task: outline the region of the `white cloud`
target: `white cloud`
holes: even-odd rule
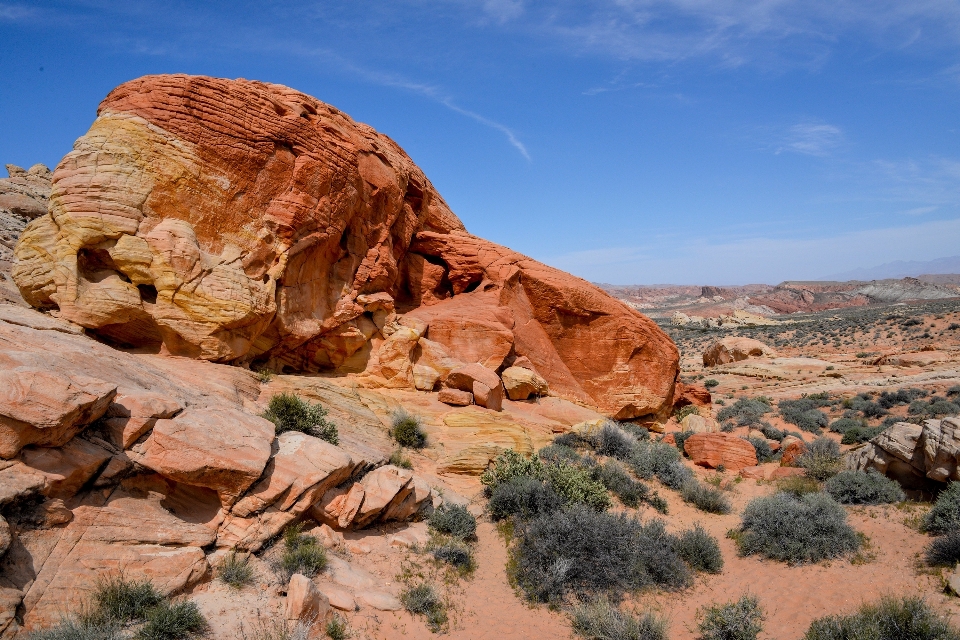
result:
[[[6,21],[15,22],[30,18],[34,16],[35,10],[31,8],[18,5],[13,5],[4,3],[0,3],[0,21]]]
[[[781,146],[777,149],[777,153],[784,151],[816,156],[826,156],[842,142],[842,131],[836,126],[820,123],[800,123],[790,127],[784,138]]]
[[[667,283],[690,284],[715,284],[778,283],[785,280],[815,279],[827,274],[898,260],[928,260],[942,256],[956,255],[960,236],[960,219],[927,222],[914,225],[866,230],[812,238],[744,237],[721,241],[709,236],[691,238],[655,238],[640,246],[618,246],[575,252],[557,256],[540,256],[543,261],[592,281],[620,284]]]

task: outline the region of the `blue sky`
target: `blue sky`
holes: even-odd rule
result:
[[[596,282],[727,284],[813,278],[897,260],[928,260],[960,253],[960,1],[734,0],[595,0],[540,2],[517,0],[412,0],[332,2],[89,0],[56,2],[0,0],[0,162],[54,164],[89,127],[100,99],[115,85],[143,74],[176,72],[250,78],[286,84],[324,100],[394,138],[424,170],[472,232]]]

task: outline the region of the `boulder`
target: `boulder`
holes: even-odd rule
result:
[[[100,380],[80,375],[69,376],[53,371],[27,367],[14,367],[0,372],[0,458],[12,458],[26,445],[57,447],[66,443],[91,422],[101,417],[116,394],[117,386]]]
[[[441,402],[453,406],[465,406],[472,405],[474,400],[472,392],[449,388],[444,388],[439,391],[437,399]]]
[[[709,409],[712,405],[712,397],[709,391],[705,387],[681,382],[677,382],[674,395],[674,407],[680,407],[692,405]]]
[[[495,372],[479,364],[470,364],[451,371],[444,384],[451,388],[472,393],[474,401],[478,405],[497,411],[502,409],[503,394],[501,380]]]
[[[506,449],[513,449],[524,455],[531,455],[534,450],[534,442],[529,429],[505,412],[492,412],[472,406],[448,412],[443,417],[443,423],[446,428],[443,434],[444,451],[437,463],[438,473],[479,474],[486,470],[490,462]],[[537,446],[545,446],[549,441],[549,436],[539,436],[543,439],[537,441]]]
[[[946,482],[950,480],[960,480],[960,473],[957,468],[960,463],[960,418],[949,417],[941,420],[931,420],[925,421],[919,443],[924,455],[924,467],[928,478],[940,482]]]
[[[418,364],[413,366],[413,372],[414,384],[417,390],[426,391],[433,391],[440,380],[440,373],[430,366]]]
[[[781,467],[795,467],[800,456],[807,452],[807,447],[803,440],[792,436],[787,436],[782,440],[780,444],[782,452],[781,463]]]
[[[285,605],[285,618],[289,621],[303,621],[311,623],[322,620],[328,615],[330,608],[330,603],[327,597],[319,591],[313,581],[301,574],[297,573],[292,576],[288,584]]]
[[[47,479],[45,495],[51,498],[67,499],[73,497],[83,485],[102,469],[113,454],[101,447],[81,438],[75,438],[59,449],[29,447],[21,452],[21,460],[28,467],[45,475]]]
[[[6,520],[0,514],[0,557],[2,557],[10,546],[12,541],[12,536],[10,527]]]
[[[719,425],[716,420],[708,416],[707,417],[696,414],[687,414],[680,423],[681,431],[687,431],[695,433],[711,433],[720,431]]]
[[[122,389],[107,409],[103,424],[113,444],[123,449],[129,448],[145,433],[153,427],[158,419],[168,419],[173,417],[183,409],[180,403],[157,393],[147,391]]]
[[[878,435],[868,443],[852,450],[846,455],[845,468],[861,470],[873,469],[898,481],[907,489],[937,491],[946,482],[960,480],[960,418],[949,417],[941,420],[926,420],[922,426],[905,423],[896,423]]]
[[[403,606],[399,599],[394,595],[386,592],[368,590],[370,591],[362,591],[357,594],[357,601],[362,604],[381,611],[397,611],[402,610]]]
[[[758,340],[747,338],[730,336],[719,340],[714,343],[704,351],[702,358],[704,367],[708,367],[740,361],[755,357],[768,357],[773,358],[777,357],[777,353],[768,346]]]
[[[525,400],[532,396],[544,396],[548,394],[549,388],[547,381],[538,374],[532,370],[516,366],[507,367],[502,373],[501,377],[508,396],[511,400]]]
[[[158,420],[151,434],[135,457],[136,462],[170,479],[192,485],[210,488],[218,492],[225,506],[229,506],[260,477],[270,457],[275,428],[272,422],[234,409],[222,408],[217,410],[203,409],[187,409],[175,418]]]
[[[14,623],[12,631],[16,632],[16,625],[14,622],[17,610],[23,599],[23,592],[18,589],[0,586],[0,634],[3,634],[6,630],[10,629],[11,623]]]
[[[684,450],[695,464],[709,468],[717,468],[722,465],[727,470],[734,471],[758,465],[755,450],[751,444],[742,438],[727,433],[701,433],[690,436],[684,443]]]
[[[413,490],[412,474],[400,472],[406,471],[392,465],[387,465],[374,470],[364,476],[360,483],[364,490],[364,500],[352,523],[355,528],[362,528],[370,524],[376,519],[402,503]]]
[[[29,467],[21,462],[8,461],[0,460],[0,507],[40,493],[46,488],[48,480],[45,474]]]
[[[494,411],[501,411],[503,400],[503,388],[501,384],[497,383],[494,387],[490,387],[483,382],[475,381],[472,386],[472,390],[475,404]]]
[[[117,342],[218,362],[261,362],[275,370],[367,372],[387,384],[413,388],[413,379],[381,358],[376,371],[369,369],[386,335],[391,306],[419,313],[432,324],[426,338],[444,344],[454,358],[501,368],[513,354],[526,355],[557,394],[598,406],[618,420],[670,412],[679,358],[675,345],[655,323],[593,285],[467,233],[425,175],[392,140],[314,98],[280,85],[179,74],[137,78],[114,89],[100,104],[96,120],[57,167],[52,179],[49,210],[29,223],[17,243],[14,278],[25,300],[37,307],[58,308],[62,318]]]
[[[364,486],[358,482],[353,484],[348,488],[337,488],[327,491],[316,505],[311,508],[311,515],[320,523],[326,524],[331,527],[342,530],[348,528],[354,520],[364,500],[365,494]]]
[[[216,532],[216,542],[218,548],[238,549],[254,553],[258,551],[269,541],[275,538],[298,517],[293,513],[281,511],[271,506],[262,512],[245,517],[233,515],[226,515]]]
[[[328,599],[330,606],[339,610],[354,612],[357,608],[357,604],[352,594],[347,590],[331,586],[322,586],[321,591]]]
[[[375,575],[336,556],[329,556],[327,572],[330,578],[337,584],[353,590],[367,590],[383,585],[383,580]]]

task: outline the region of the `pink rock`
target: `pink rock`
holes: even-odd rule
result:
[[[312,622],[322,620],[328,615],[330,608],[329,598],[322,594],[311,580],[302,574],[294,574],[291,578],[287,588],[287,593],[285,607],[285,618],[290,621],[301,621]]]
[[[353,527],[362,528],[371,523],[383,513],[389,511],[392,506],[400,504],[413,491],[413,487],[410,475],[406,474],[401,475],[402,470],[392,465],[388,465],[369,472],[360,482],[364,490],[364,500],[353,521]]]
[[[484,383],[476,380],[473,384],[473,394],[476,404],[494,411],[501,411],[503,399],[503,387],[499,383],[495,386],[491,388]]]
[[[128,448],[155,425],[157,419],[170,419],[183,409],[179,403],[160,394],[141,390],[122,390],[106,410],[104,425],[114,444],[124,449]]]
[[[449,388],[444,388],[439,391],[438,396],[438,401],[454,406],[467,406],[473,404],[474,397],[472,392]]]
[[[30,447],[22,451],[21,459],[28,467],[44,474],[48,482],[45,494],[52,498],[69,499],[111,458],[110,452],[81,438],[75,438],[59,449]]]
[[[796,466],[798,458],[806,452],[807,448],[803,440],[792,436],[788,436],[781,441],[782,454],[781,459],[781,466],[786,467]]]
[[[445,386],[464,391],[473,392],[473,386],[474,382],[481,382],[490,389],[500,386],[501,382],[499,377],[496,372],[479,364],[469,364],[450,372],[445,382]]]
[[[756,451],[748,441],[731,434],[721,433],[701,433],[690,436],[684,443],[684,450],[695,464],[709,468],[716,468],[722,465],[726,470],[735,471],[757,465]]]

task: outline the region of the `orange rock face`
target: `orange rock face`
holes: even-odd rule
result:
[[[53,177],[49,213],[30,222],[17,247],[16,282],[26,300],[38,307],[58,307],[63,317],[117,343],[221,362],[254,362],[278,369],[363,373],[414,389],[419,337],[442,345],[456,362],[482,364],[498,372],[523,357],[548,381],[552,393],[589,403],[620,419],[667,412],[672,404],[679,359],[675,346],[653,322],[586,282],[467,233],[424,174],[392,140],[314,98],[282,86],[250,81],[174,75],[145,77],[120,85],[101,103],[96,121],[58,166]],[[377,351],[391,335],[386,329],[397,311],[426,322],[426,332],[405,341],[403,357],[378,359]],[[420,386],[427,386],[430,371],[420,368]]]
[[[726,469],[732,471],[738,471],[747,467],[755,467],[758,463],[755,450],[749,442],[732,434],[720,433],[701,433],[690,436],[684,443],[684,450],[695,464],[709,468],[716,468],[722,465]]]
[[[703,364],[707,367],[739,361],[754,357],[777,357],[776,352],[765,344],[755,339],[731,336],[717,341],[709,347],[703,354]]]

